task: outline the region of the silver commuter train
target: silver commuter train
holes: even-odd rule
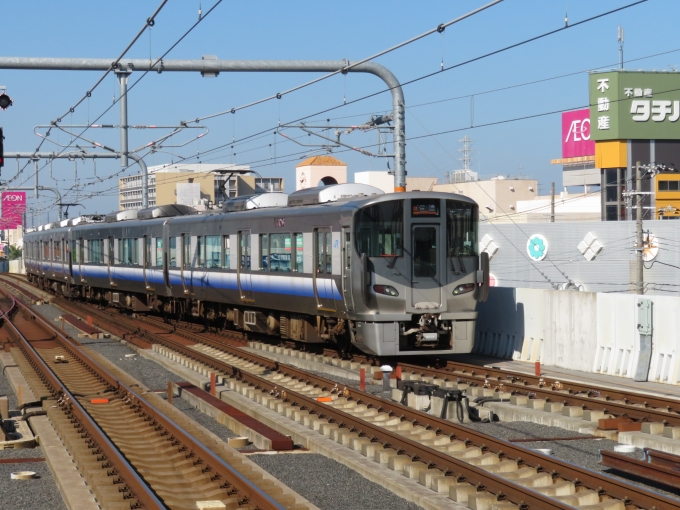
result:
[[[192,207],[177,205],[152,207],[141,211],[122,211],[101,217],[85,216],[31,229],[24,235],[24,258],[29,281],[71,298],[85,298],[132,311],[200,317],[212,326],[236,328],[307,343],[334,343],[343,350],[352,345],[367,353],[383,356],[464,353],[472,351],[477,301],[485,300],[488,293],[488,258],[477,256],[478,205],[462,195],[433,192],[382,193],[378,188],[360,184],[343,184],[303,190],[289,195],[270,193],[230,199],[220,212],[197,213]]]

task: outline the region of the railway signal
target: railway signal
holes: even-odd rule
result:
[[[13,102],[11,98],[6,93],[2,92],[0,95],[0,109],[5,110],[10,106],[14,103]]]

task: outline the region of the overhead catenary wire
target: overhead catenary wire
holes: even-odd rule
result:
[[[208,16],[223,0],[216,0],[215,4],[196,22],[176,41],[156,60],[152,67],[156,65],[159,62],[183,40],[194,30],[196,26]],[[151,70],[151,68],[142,73],[142,75],[129,86],[124,94],[120,96],[94,120],[88,124],[88,126],[78,135],[76,135],[76,139],[80,139],[83,134],[112,108],[136,86]],[[16,176],[6,183],[7,184],[11,183],[18,176]],[[112,152],[116,152],[114,150],[106,147],[104,147]],[[167,1],[168,0],[163,0],[163,6]],[[65,151],[63,150],[58,153],[59,155]],[[135,40],[139,39],[139,34],[138,36]],[[47,165],[44,165],[39,171]],[[39,148],[42,144],[42,141],[39,146]],[[147,21],[147,27],[148,25],[148,19]],[[155,23],[151,23],[152,26]],[[49,136],[49,130],[47,134]]]
[[[569,26],[554,30],[545,33],[505,47],[446,68],[444,70],[449,70],[502,52],[529,42],[534,41],[560,31],[580,25],[607,15],[637,5],[647,0],[640,0],[640,1],[632,3],[580,21]],[[226,146],[250,139],[269,131],[272,128],[255,133],[229,143],[221,145],[203,152],[202,155],[210,152],[214,152]],[[290,123],[297,122],[333,110],[343,105],[339,105],[289,122]],[[354,103],[368,98],[389,90],[388,88],[352,101],[349,103]],[[438,73],[432,73],[420,77],[402,84],[405,85],[424,79]],[[500,121],[494,124],[509,122],[515,120],[521,120],[525,118],[531,118],[534,116],[530,116],[520,119],[515,119]],[[277,163],[286,162],[281,160],[279,155]],[[493,124],[485,124],[474,127],[482,127]],[[197,156],[182,159],[185,160],[192,159]],[[549,112],[541,115],[548,115],[555,112]],[[434,136],[444,133],[435,133]],[[269,166],[264,164],[259,167]],[[450,132],[458,131],[460,130],[447,131]]]

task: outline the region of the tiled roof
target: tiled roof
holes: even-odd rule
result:
[[[313,166],[345,166],[347,164],[331,156],[313,156],[299,163],[296,167]]]

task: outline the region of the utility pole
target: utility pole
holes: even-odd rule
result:
[[[553,223],[555,222],[555,184],[553,181],[551,184],[551,205],[550,222]]]
[[[637,201],[636,214],[636,236],[637,248],[636,252],[637,262],[637,270],[636,293],[639,294],[644,294],[643,287],[643,273],[644,267],[643,262],[643,238],[642,217],[643,213],[642,198],[642,185],[640,163],[638,160],[636,163],[636,197]]]

